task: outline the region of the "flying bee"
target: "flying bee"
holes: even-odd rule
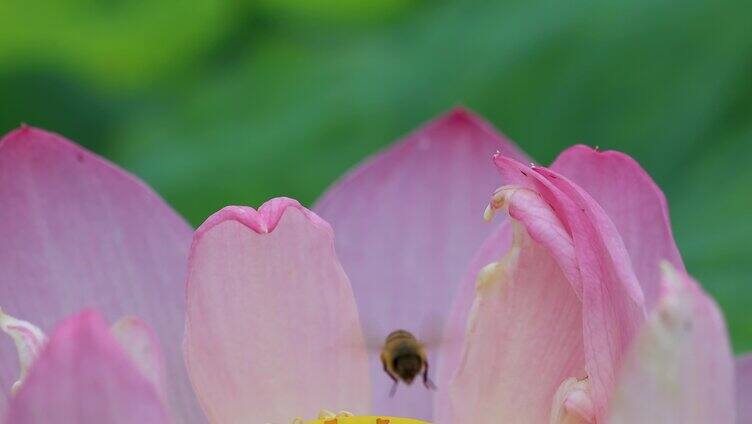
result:
[[[429,389],[435,390],[436,386],[428,376],[429,365],[427,360],[427,356],[424,345],[416,339],[413,334],[405,330],[397,330],[390,333],[386,339],[381,354],[381,359],[384,371],[394,382],[390,393],[390,397],[394,396],[399,380],[403,381],[405,384],[410,385],[418,374],[422,373],[423,384]]]

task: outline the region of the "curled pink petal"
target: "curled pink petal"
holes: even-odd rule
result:
[[[477,423],[508,422],[548,422],[553,397],[563,380],[584,374],[585,362],[582,337],[582,305],[563,269],[573,272],[574,250],[571,239],[554,213],[537,193],[525,188],[509,187],[504,189],[504,203],[516,221],[515,240],[504,258],[485,267],[478,276],[477,294],[468,319],[465,347],[458,368],[445,389],[437,394],[437,423],[468,422]]]
[[[735,422],[734,365],[724,321],[717,306],[690,277],[665,263],[663,291],[656,307],[640,332],[621,371],[618,385],[612,401],[609,424],[650,422],[695,424],[706,423],[730,424]]]
[[[401,328],[411,331],[430,345],[436,346],[443,330],[445,316],[470,261],[490,230],[481,220],[482,207],[489,193],[498,186],[498,178],[489,162],[491,155],[498,150],[524,161],[524,154],[479,117],[464,109],[455,109],[412,134],[398,144],[377,155],[348,174],[325,194],[316,205],[315,211],[332,224],[336,234],[337,251],[352,284],[369,344],[379,345],[391,331]],[[374,406],[380,413],[431,419],[431,392],[423,387],[400,387],[397,397],[388,397],[392,382],[383,371],[376,348],[370,356],[371,376],[374,383]],[[436,363],[435,349],[429,348],[429,363]]]
[[[55,134],[25,126],[4,137],[0,143],[0,263],[3,275],[0,285],[0,300],[4,308],[48,331],[59,320],[86,307],[98,308],[111,321],[130,314],[138,316],[153,325],[166,355],[172,408],[186,423],[203,422],[185,372],[180,347],[184,325],[184,284],[187,256],[192,232],[190,227],[145,184],[100,158]],[[13,345],[0,339],[0,387],[9,388],[18,375]],[[5,409],[7,396],[0,396],[0,411]]]
[[[168,390],[166,384],[165,365],[160,346],[155,333],[153,329],[143,321],[135,317],[123,317],[111,326],[111,331],[113,335],[145,378],[151,382],[155,387],[162,400],[166,403]]]
[[[748,354],[736,360],[736,393],[737,415],[737,422],[741,424],[752,423],[752,354]]]
[[[110,333],[103,319],[97,313],[85,312],[66,320],[54,331],[48,343],[31,369],[27,379],[18,392],[11,400],[5,422],[9,424],[45,424],[49,423],[108,424],[133,423],[156,424],[168,423],[169,419],[153,385],[142,376]]]
[[[632,266],[643,291],[647,309],[651,310],[657,300],[660,284],[660,274],[659,264],[662,259],[670,262],[675,268],[683,270],[684,266],[673,237],[665,196],[648,174],[634,159],[624,153],[613,151],[599,151],[583,145],[579,145],[570,148],[561,153],[550,168],[563,175],[583,189],[602,207],[617,229],[629,254]]]
[[[567,267],[562,268],[565,275],[578,277],[570,283],[582,301],[582,330],[586,364],[585,368],[590,384],[590,391],[597,421],[605,419],[607,403],[614,386],[616,373],[626,351],[645,316],[644,299],[638,282],[630,264],[629,256],[616,228],[603,209],[582,189],[561,175],[542,167],[529,167],[498,154],[494,159],[503,177],[538,193],[556,215],[565,231],[571,236],[576,258],[576,273],[566,272]]]
[[[369,413],[371,396],[366,352],[353,295],[347,278],[336,257],[331,227],[292,199],[271,200],[257,211],[242,207],[227,207],[209,218],[196,232],[190,258],[187,288],[188,304],[185,346],[187,366],[198,397],[210,421],[262,423],[267,422],[290,422],[295,416],[314,417],[321,409],[350,411],[361,414]]]

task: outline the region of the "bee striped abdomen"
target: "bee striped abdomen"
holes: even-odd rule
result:
[[[409,332],[405,330],[396,330],[391,333],[387,336],[386,343],[387,344],[395,343],[399,341],[403,342],[406,341],[416,341],[415,337]]]
[[[399,380],[409,385],[418,374],[422,371],[424,384],[427,388],[434,389],[435,387],[428,377],[427,373],[428,369],[427,357],[423,345],[409,332],[405,330],[396,330],[389,334],[386,339],[381,355],[381,359],[386,373],[394,382],[390,395],[394,394]]]

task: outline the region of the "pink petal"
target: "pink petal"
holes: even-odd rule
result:
[[[498,178],[490,162],[491,155],[498,150],[524,160],[524,154],[481,119],[465,109],[455,109],[412,134],[398,144],[372,158],[349,173],[323,196],[314,210],[333,225],[336,235],[337,251],[351,280],[367,337],[372,344],[380,345],[389,332],[401,328],[409,330],[430,344],[438,341],[449,306],[470,260],[489,232],[481,218],[482,208],[492,190],[498,186]],[[377,348],[370,355],[371,376],[374,386],[374,406],[379,413],[430,419],[432,393],[421,386],[401,387],[394,399],[387,396],[392,382],[382,370]],[[429,348],[429,363],[436,361],[436,355]]]
[[[737,422],[741,424],[752,423],[752,354],[748,354],[736,360],[736,382]]]
[[[479,273],[486,265],[497,260],[511,248],[514,228],[511,220],[504,220],[491,234],[478,251],[470,266],[470,270],[464,276],[449,310],[444,328],[442,342],[439,348],[435,380],[439,388],[448,384],[457,370],[462,360],[465,339],[467,331],[468,319],[476,294],[476,281]],[[446,402],[445,391],[439,391],[433,405],[439,405]]]
[[[585,190],[604,210],[614,224],[622,239],[629,254],[633,268],[643,290],[648,310],[652,309],[657,300],[660,284],[660,275],[659,264],[662,259],[668,261],[679,270],[685,268],[673,238],[665,196],[644,169],[633,159],[624,153],[613,151],[602,152],[583,145],[579,145],[570,148],[561,153],[550,167]]]
[[[371,398],[366,355],[356,307],[348,280],[334,253],[332,229],[326,223],[291,199],[274,199],[256,211],[245,207],[227,207],[210,217],[196,232],[189,264],[187,321],[185,346],[188,369],[199,399],[211,422],[288,423],[296,416],[312,418],[322,409],[351,411],[360,414],[369,412]]]
[[[137,315],[153,325],[164,348],[167,360],[172,408],[186,422],[201,422],[201,414],[194,399],[183,365],[179,346],[184,324],[183,288],[187,254],[191,235],[191,228],[151,190],[139,180],[57,135],[29,127],[22,127],[0,140],[0,267],[3,271],[3,282],[0,286],[1,305],[7,312],[38,324],[44,330],[50,330],[55,322],[85,307],[94,307],[102,311],[110,321],[129,314]],[[8,390],[19,372],[11,342],[0,341],[0,386]],[[0,409],[5,409],[6,397],[0,395]]]
[[[613,399],[610,423],[639,423],[644,422],[693,424],[698,423],[735,423],[734,365],[724,321],[716,305],[689,276],[666,263],[663,292],[656,307],[640,332],[621,372],[621,377]]]
[[[164,360],[156,334],[150,326],[136,317],[123,317],[111,326],[111,332],[145,378],[153,384],[165,404],[167,400],[168,389],[166,385],[166,377]]]
[[[625,353],[645,315],[642,293],[630,264],[629,256],[617,230],[603,209],[583,190],[559,174],[544,168],[536,167],[530,168],[510,159],[497,154],[496,163],[505,179],[536,190],[556,214],[566,231],[571,235],[576,255],[576,271],[572,272],[566,262],[559,262],[566,276],[575,276],[570,282],[582,301],[583,335],[587,374],[589,378],[591,395],[597,420],[602,421],[605,417],[607,402],[615,382],[615,373]]]
[[[153,386],[135,369],[130,360],[110,333],[103,319],[97,313],[85,312],[66,320],[57,328],[32,368],[26,381],[10,403],[6,420],[7,424],[60,423],[98,424],[103,423],[168,423],[169,419]]]
[[[582,306],[566,273],[573,270],[575,251],[570,237],[554,213],[538,194],[528,189],[510,187],[504,197],[510,214],[516,220],[515,241],[503,260],[483,268],[478,278],[477,295],[470,314],[462,359],[448,387],[437,394],[437,423],[487,423],[495,422],[532,423],[548,421],[553,398],[562,382],[568,378],[583,375],[585,366],[582,335]],[[500,250],[496,253],[500,256],[505,253]]]

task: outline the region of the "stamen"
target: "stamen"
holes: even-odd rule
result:
[[[21,386],[27,375],[30,367],[41,351],[47,340],[45,334],[36,326],[26,321],[20,320],[4,313],[0,307],[0,329],[13,338],[18,353],[20,366],[20,375],[18,379],[11,387],[11,393],[15,394]]]
[[[581,379],[573,378],[569,378],[562,383],[554,396],[550,419],[550,424],[589,424],[595,422],[595,414],[593,404],[589,394],[589,379],[586,377]]]
[[[354,415],[353,413],[346,411],[343,410],[337,413],[336,414],[328,410],[324,409],[323,409],[319,412],[318,417],[318,419],[326,419],[340,417],[353,417]]]
[[[521,249],[521,244],[523,239],[524,229],[519,222],[512,220],[513,236],[512,244],[506,254],[498,261],[492,262],[483,267],[478,273],[475,284],[476,292],[476,296],[468,315],[466,331],[468,333],[474,332],[477,323],[478,311],[482,302],[486,299],[493,298],[505,285],[510,279],[510,275],[516,265]],[[503,186],[497,193],[504,189]]]
[[[298,417],[293,420],[291,424],[429,424],[427,422],[415,419],[384,416],[357,416],[347,411],[341,411],[335,414],[327,410],[321,410],[317,419],[308,421]]]
[[[666,332],[664,339],[669,340],[675,338],[678,333],[677,330],[691,330],[692,326],[692,315],[685,306],[686,302],[682,300],[686,292],[680,281],[678,273],[674,267],[668,262],[664,260],[660,264],[663,279],[661,289],[663,293],[655,309],[663,325],[660,329],[656,327],[656,331],[662,330]]]
[[[511,185],[507,185],[496,189],[493,194],[489,203],[484,212],[483,216],[485,221],[491,221],[497,212],[505,207],[507,203],[506,201],[510,195],[520,187]]]
[[[493,283],[494,281],[499,280],[500,275],[504,272],[504,266],[501,261],[497,261],[488,264],[481,269],[478,273],[476,280],[476,289],[481,290],[485,287]]]

